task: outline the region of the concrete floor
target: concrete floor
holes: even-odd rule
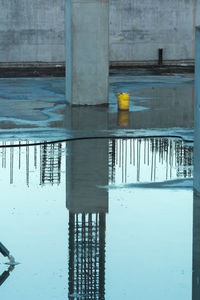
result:
[[[191,136],[193,127],[193,113],[194,81],[193,76],[189,74],[185,75],[145,75],[139,76],[131,71],[127,72],[118,71],[113,72],[110,76],[110,82],[109,107],[74,107],[70,108],[65,101],[65,83],[64,78],[0,78],[0,131],[1,139],[11,139],[52,140],[63,139],[74,136],[101,135],[116,135],[149,134],[150,130],[154,134],[174,134]],[[118,112],[116,96],[117,92],[126,92],[130,93],[130,111],[126,113],[122,112]]]

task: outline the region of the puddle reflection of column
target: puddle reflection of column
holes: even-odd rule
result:
[[[91,141],[72,142],[68,145],[67,166],[67,207],[69,210],[69,299],[105,299],[105,242],[106,220],[106,214],[108,211],[108,192],[97,187],[101,185],[107,185],[108,177],[108,141],[91,140]]]
[[[104,299],[105,279],[105,213],[95,214],[76,214],[70,213],[69,218],[69,249],[70,253],[69,262],[69,294],[71,298],[75,299],[79,297],[86,299]]]

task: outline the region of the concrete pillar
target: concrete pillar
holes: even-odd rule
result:
[[[200,191],[200,27],[196,27],[196,32],[195,53],[195,91],[194,110],[194,187],[199,193]]]
[[[108,4],[109,0],[66,0],[66,98],[69,103],[73,105],[98,105],[108,103],[108,86],[109,64],[109,8]]]
[[[193,207],[193,273],[193,277],[192,300],[196,300],[200,299],[200,27],[197,27],[196,30],[195,56],[195,92],[194,115],[194,172],[194,193],[193,202],[194,200]]]

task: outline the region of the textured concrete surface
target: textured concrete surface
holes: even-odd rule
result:
[[[103,186],[108,185],[108,140],[86,140],[84,141],[79,141],[68,143],[68,154],[66,163],[67,167],[67,178],[66,201],[67,207],[71,212],[76,213],[97,213],[99,212],[104,213],[108,212],[108,194],[106,189],[99,189],[99,186]]]
[[[108,42],[109,36],[109,11],[108,0],[101,1],[97,0],[82,0],[81,2],[76,0],[66,1],[67,16],[66,37],[66,98],[69,103],[76,105],[96,105],[108,103],[108,87],[109,65],[109,46]]]
[[[164,0],[132,1],[110,0],[110,60],[113,61],[157,61],[158,57],[158,49],[163,47],[163,60],[190,60],[194,58],[195,24],[200,24],[200,0],[174,0],[162,1]]]
[[[130,73],[127,75],[120,72],[119,74],[115,73],[110,78],[109,107],[89,107],[81,106],[69,107],[66,103],[64,92],[65,84],[65,78],[36,78],[0,79],[0,139],[34,139],[51,140],[64,139],[69,137],[88,136],[122,135],[159,134],[169,134],[182,135],[191,137],[193,130],[193,98],[194,94],[193,87],[194,83],[193,76],[189,75],[159,76],[136,76]],[[116,92],[129,92],[131,96],[130,99],[130,110],[127,114],[128,123],[123,124],[123,117],[117,108]]]
[[[123,0],[110,0],[110,57],[111,61],[130,61],[135,62],[148,61],[152,62],[157,61],[157,54],[158,48],[163,48],[163,59],[169,61],[173,60],[190,62],[194,57],[194,31],[195,25],[200,25],[200,0],[143,0],[137,1]],[[0,0],[0,17],[1,21],[0,36],[0,62],[65,62],[65,0],[22,0],[18,1],[14,0]],[[87,11],[83,18],[85,21],[89,15]]]
[[[37,79],[19,78],[17,79],[0,79],[0,134],[8,132],[18,135],[23,135],[23,133],[28,132],[31,134],[32,130],[39,131],[42,136],[41,130],[47,137],[50,131],[52,135],[59,129],[60,130],[66,127],[65,120],[66,104],[64,94],[64,79],[54,78],[53,80],[50,78]]]
[[[0,62],[36,62],[40,61],[47,62],[55,62],[64,61],[65,55],[64,41],[65,39],[64,29],[65,11],[64,0],[22,0],[18,1],[14,0],[4,1],[6,0],[0,0],[0,17],[1,21],[0,36]]]

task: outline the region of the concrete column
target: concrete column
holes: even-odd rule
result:
[[[200,192],[200,27],[196,27],[196,31],[195,54],[195,91],[194,110],[194,189]]]
[[[197,27],[196,30],[195,54],[195,92],[194,115],[194,132],[195,130],[194,137],[194,193],[193,202],[194,200],[193,207],[193,273],[193,277],[192,300],[196,300],[200,299],[200,27]]]
[[[73,105],[98,105],[108,103],[108,86],[109,64],[109,8],[108,4],[109,0],[66,0],[66,98],[69,103]]]

